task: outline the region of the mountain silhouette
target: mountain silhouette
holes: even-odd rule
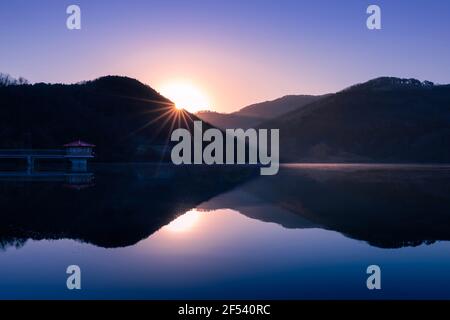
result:
[[[288,162],[429,162],[450,162],[450,85],[436,85],[428,81],[422,82],[418,80],[383,77],[350,87],[342,91],[319,100],[260,125],[261,128],[280,128],[280,154],[283,161]]]
[[[264,120],[258,117],[253,117],[243,116],[238,114],[232,113],[228,114],[224,113],[220,113],[212,111],[200,111],[195,113],[199,118],[219,128],[224,129],[241,128],[245,129],[257,126],[257,125]]]
[[[290,111],[302,108],[304,106],[318,100],[326,96],[300,95],[289,95],[275,100],[263,102],[250,105],[230,114],[207,111],[201,111],[196,113],[197,116],[203,120],[217,127],[225,129],[228,128],[243,128],[245,129],[255,127],[263,122],[277,117]]]
[[[192,129],[192,123],[197,117],[185,111],[177,111],[172,102],[150,87],[134,79],[116,76],[107,76],[95,80],[76,84],[48,84],[40,83],[32,85],[26,84],[0,86],[0,99],[2,107],[0,111],[0,148],[57,148],[68,142],[80,139],[97,145],[96,155],[100,161],[144,161],[160,160],[164,154],[161,149],[167,142],[173,127],[180,127]]]

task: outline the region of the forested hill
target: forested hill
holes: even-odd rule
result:
[[[96,153],[99,161],[150,161],[159,159],[161,155],[161,146],[165,144],[170,135],[172,126],[183,127],[191,127],[192,122],[197,117],[185,111],[179,111],[174,108],[173,103],[150,87],[128,77],[108,76],[91,81],[71,85],[39,83],[32,85],[22,82],[4,83],[0,88],[0,149],[11,148],[58,148],[69,142],[80,139],[97,145]]]

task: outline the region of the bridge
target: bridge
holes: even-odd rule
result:
[[[71,161],[73,171],[87,171],[87,161],[95,157],[95,155],[93,151],[94,145],[80,141],[76,141],[69,144],[64,145],[64,149],[6,149],[0,150],[0,159],[25,159],[27,162],[27,172],[33,173],[35,161],[41,159],[59,159]]]

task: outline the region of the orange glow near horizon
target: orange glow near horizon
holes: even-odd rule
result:
[[[192,113],[209,108],[210,104],[206,94],[196,86],[188,81],[172,81],[174,82],[169,82],[161,87],[160,93],[175,103],[176,109],[180,110],[184,109]]]

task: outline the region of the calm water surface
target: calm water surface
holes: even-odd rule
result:
[[[233,177],[215,172],[190,172],[142,165],[128,166],[99,167],[94,170],[95,179],[71,177],[28,181],[8,178],[0,182],[1,224],[0,231],[0,298],[62,298],[212,299],[227,298],[301,299],[356,298],[384,299],[395,298],[450,298],[450,171],[449,167],[385,166],[340,166],[324,165],[283,167],[278,176],[249,178],[240,173]],[[373,263],[382,268],[382,291],[369,291],[366,287],[366,267]],[[66,267],[73,264],[80,265],[82,272],[82,291],[66,290]]]

